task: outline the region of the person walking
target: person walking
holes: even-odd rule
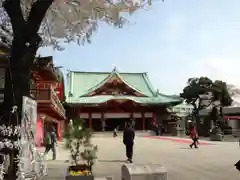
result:
[[[46,133],[44,140],[45,149],[45,153],[43,154],[47,155],[50,150],[52,150],[53,156],[53,158],[51,159],[56,160],[56,150],[57,140],[57,136],[54,128],[50,128]]]
[[[199,144],[198,139],[198,134],[196,129],[192,123],[189,128],[189,135],[192,140],[193,140],[192,144],[189,145],[191,149],[194,145],[195,148],[198,148],[197,144]]]
[[[123,133],[123,142],[126,148],[126,151],[127,161],[130,163],[134,162],[132,161],[133,153],[133,149],[135,134],[134,130],[131,123],[128,123],[126,128],[125,129]]]
[[[117,134],[119,127],[118,125],[115,129],[114,127],[113,134],[113,136],[114,138],[118,136]]]

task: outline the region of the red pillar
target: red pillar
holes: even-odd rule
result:
[[[57,129],[58,139],[59,141],[62,140],[61,126],[61,122],[58,122],[57,125]]]
[[[142,130],[145,130],[145,113],[140,114],[142,115]]]
[[[156,112],[153,112],[153,123],[157,125],[156,114]]]
[[[92,129],[92,115],[93,114],[89,113],[89,128]]]
[[[62,141],[62,138],[64,130],[64,120],[61,120],[58,124],[58,134],[59,132],[58,138],[59,136],[59,141]]]
[[[35,138],[36,146],[39,147],[42,145],[44,137],[43,121],[43,120],[39,118],[38,118],[36,122],[36,133]]]

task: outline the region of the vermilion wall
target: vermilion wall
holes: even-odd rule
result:
[[[45,89],[50,87],[51,86],[54,88],[57,95],[60,101],[64,100],[64,83],[60,82],[61,83],[46,82],[39,82],[36,84],[37,88],[41,89]]]
[[[59,99],[60,99],[60,101],[64,99],[64,85],[61,81],[60,83],[57,83],[56,86],[55,90],[57,94]]]
[[[62,140],[62,135],[63,129],[62,122],[59,122],[58,124],[57,133],[59,142],[60,141]]]
[[[44,134],[43,121],[38,117],[37,121],[36,122],[36,129],[35,142],[37,147],[40,147],[41,146],[43,142]]]

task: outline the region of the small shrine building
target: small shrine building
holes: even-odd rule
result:
[[[45,57],[40,57],[36,59],[32,69],[31,89],[31,93],[30,95],[32,99],[36,100],[37,104],[37,112],[36,129],[36,133],[35,137],[37,146],[43,142],[45,131],[50,127],[54,127],[56,131],[59,140],[62,140],[62,138],[66,116],[65,115],[65,111],[64,107],[62,103],[65,99],[64,92],[64,78],[63,74],[59,69],[54,66],[53,61],[53,56],[49,56]]]
[[[169,114],[168,107],[179,104],[183,101],[180,97],[164,95],[154,89],[150,81],[147,73],[119,73],[115,67],[112,72],[80,72],[70,71],[67,75],[67,96],[66,101],[69,107],[67,111],[67,116],[73,120],[84,119],[87,126],[95,131],[110,131],[119,126],[119,130],[123,130],[125,126],[126,121],[132,120],[134,121],[136,130],[145,130],[152,129],[152,124],[163,124],[167,126],[168,116]]]
[[[64,77],[62,72],[58,68],[54,67],[53,60],[54,59],[50,56],[46,57],[42,57],[36,58],[32,68],[30,86],[31,86],[30,95],[30,99],[36,100],[37,104],[37,118],[35,123],[36,127],[35,141],[37,146],[41,146],[43,142],[45,132],[49,126],[54,126],[59,140],[61,140],[64,129],[65,119],[66,119],[64,107],[61,102],[65,101],[64,88]],[[0,42],[0,103],[2,103],[4,99],[5,77],[5,72],[8,65],[7,57],[9,52],[9,47],[5,45]]]

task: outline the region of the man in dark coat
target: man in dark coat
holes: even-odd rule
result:
[[[134,130],[131,123],[128,123],[127,126],[124,131],[123,136],[123,142],[126,148],[126,152],[127,160],[128,162],[132,163],[133,149],[135,134]]]

